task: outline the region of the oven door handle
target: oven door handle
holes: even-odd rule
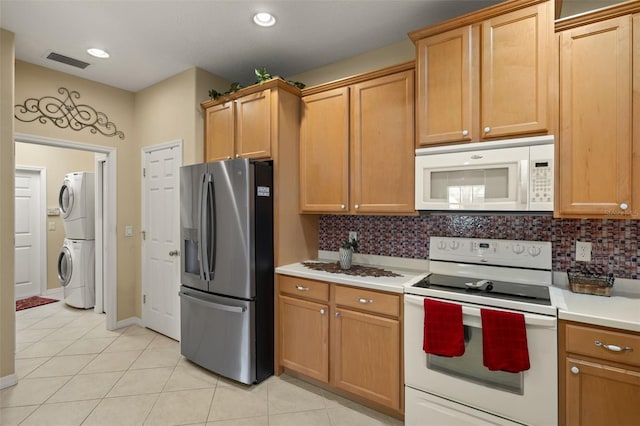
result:
[[[530,313],[522,313],[525,317],[525,322],[527,326],[537,326],[556,329],[557,325],[557,317]],[[479,307],[472,306],[461,303],[446,301],[450,303],[462,305],[463,317],[463,324],[470,326],[481,327],[481,312]],[[423,309],[425,297],[410,295],[405,293],[405,303],[418,306]],[[516,311],[506,309],[486,308],[501,311],[520,313]]]

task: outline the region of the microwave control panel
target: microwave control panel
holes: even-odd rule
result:
[[[547,159],[543,160],[531,160],[530,169],[530,203],[553,203],[553,182],[554,176],[552,159]]]

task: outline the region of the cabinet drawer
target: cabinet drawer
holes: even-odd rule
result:
[[[279,285],[281,293],[312,299],[320,301],[328,302],[329,298],[329,284],[323,282],[288,276],[280,275]]]
[[[631,334],[600,329],[570,324],[566,324],[566,351],[569,352],[622,363],[640,366],[640,336]],[[603,345],[609,345],[611,349],[606,349]],[[628,351],[624,348],[632,348]],[[614,350],[621,347],[621,350]],[[600,341],[601,345],[596,343]]]
[[[335,303],[342,306],[355,308],[374,313],[398,317],[400,312],[400,295],[382,293],[355,287],[346,287],[335,285]]]

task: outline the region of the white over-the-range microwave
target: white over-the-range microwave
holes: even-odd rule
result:
[[[415,169],[416,176],[415,197],[416,210],[431,211],[512,211],[516,212],[537,211],[553,211],[554,197],[554,136],[540,136],[535,137],[424,148],[416,150]]]

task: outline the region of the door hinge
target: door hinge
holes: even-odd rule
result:
[[[143,168],[143,177],[146,177],[146,168]]]
[[[142,231],[141,230],[142,236],[143,241],[146,240],[146,231],[142,230],[144,231]]]
[[[146,294],[144,294],[143,297],[143,304],[146,304]]]

